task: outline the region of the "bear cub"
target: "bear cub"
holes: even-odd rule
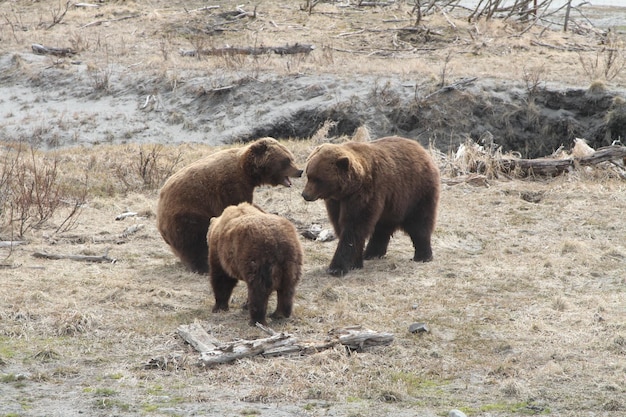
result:
[[[302,171],[294,164],[294,157],[288,149],[273,138],[263,138],[242,147],[222,150],[209,155],[183,168],[171,176],[160,190],[157,212],[157,227],[164,240],[185,266],[192,271],[204,274],[208,272],[208,249],[206,237],[210,219],[220,215],[225,207],[243,202],[252,202],[254,188],[262,184],[292,186],[289,177],[301,177]]]
[[[295,289],[302,275],[303,253],[296,229],[292,223],[283,217],[266,213],[255,206],[247,203],[242,203],[236,206],[227,207],[220,216],[212,219],[208,233],[209,251],[210,280],[215,298],[214,312],[228,310],[230,297],[239,280],[246,282],[248,290],[247,304],[250,317],[250,325],[254,326],[256,322],[266,325],[266,314],[269,298],[272,292],[277,291],[277,307],[271,317],[276,319],[289,317],[292,312]]]
[[[314,149],[307,159],[306,171],[307,181],[302,194],[306,201],[324,199],[328,215],[339,241],[328,270],[331,275],[343,275],[352,269],[363,268],[363,259],[379,258],[385,255],[392,234],[400,228],[410,236],[415,250],[413,260],[425,262],[432,260],[431,236],[434,230],[440,191],[440,181],[439,170],[428,152],[416,141],[399,137],[386,137],[370,142],[351,142],[340,145],[334,144],[324,144]],[[364,242],[369,238],[366,248]]]

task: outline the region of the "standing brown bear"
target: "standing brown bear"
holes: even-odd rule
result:
[[[339,239],[338,246],[328,269],[331,275],[342,275],[350,270],[363,267],[363,259],[379,258],[386,254],[390,238],[396,230],[402,229],[411,237],[415,251],[413,260],[426,262],[432,260],[431,236],[434,229],[440,189],[439,171],[429,153],[418,143],[409,139],[397,137],[387,137],[367,143],[352,142],[341,145],[325,144],[315,149],[308,158],[306,168],[307,182],[301,196],[308,201],[324,199],[330,220]],[[369,241],[363,253],[367,237]]]
[[[254,188],[263,184],[292,186],[289,177],[300,177],[303,171],[296,167],[292,153],[284,146],[273,138],[263,138],[242,147],[218,151],[183,168],[170,177],[160,191],[157,213],[157,226],[163,238],[186,267],[192,271],[204,274],[208,272],[208,249],[206,237],[210,219],[220,215],[225,207],[243,202],[252,202]]]
[[[285,318],[291,315],[296,286],[300,279],[303,260],[303,252],[295,227],[286,219],[276,215],[268,214],[248,203],[242,203],[236,206],[227,207],[220,216],[212,219],[208,234],[210,277],[215,299],[214,312],[228,310],[230,297],[234,288],[239,280],[246,281],[248,289],[248,306],[251,326],[258,322],[264,325],[269,297],[273,291],[277,291],[277,307],[271,318]]]

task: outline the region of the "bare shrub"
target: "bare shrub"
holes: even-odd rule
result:
[[[71,2],[68,0],[64,5],[59,1],[57,6],[52,8],[50,11],[52,22],[45,26],[47,30],[62,22],[70,6]]]
[[[3,19],[6,23],[8,27],[10,27],[12,35],[16,43],[19,43],[20,41],[16,33],[22,32],[26,26],[23,22],[21,14],[12,11],[12,14],[10,15],[6,13],[3,14]]]
[[[305,0],[305,3],[300,6],[300,10],[305,11],[310,15],[311,13],[312,15],[313,8],[321,1],[319,0]]]
[[[529,98],[535,97],[538,91],[546,72],[544,64],[539,66],[529,68],[525,67],[523,69],[523,80],[526,86]]]
[[[164,147],[161,145],[143,145],[138,148],[137,156],[128,164],[117,164],[115,168],[115,173],[117,177],[124,185],[126,191],[141,190],[151,190],[158,189],[172,174],[182,159],[182,151],[179,150],[176,155],[170,156],[163,152]]]
[[[626,67],[626,55],[622,43],[614,32],[609,32],[606,37],[605,44],[603,48],[591,53],[578,52],[579,61],[585,74],[592,80],[600,78],[610,81],[619,76]]]
[[[9,229],[11,233],[21,237],[30,229],[39,227],[50,220],[57,211],[66,204],[70,206],[69,212],[55,231],[65,231],[74,226],[85,200],[86,194],[86,187],[75,188],[64,186],[61,182],[58,167],[58,158],[39,155],[33,146],[27,147],[23,144],[18,144],[14,146],[7,146],[2,149],[0,159],[3,163],[0,169],[0,186],[4,191],[0,199],[0,230]]]
[[[93,66],[88,66],[88,73],[91,78],[93,83],[93,87],[95,91],[102,91],[106,92],[109,91],[110,87],[111,68],[108,65],[104,68],[100,68]]]

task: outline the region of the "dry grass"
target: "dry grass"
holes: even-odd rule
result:
[[[607,40],[592,30],[584,34],[570,32],[566,35],[537,26],[529,29],[513,20],[468,21],[462,11],[458,18],[437,13],[425,17],[422,22],[423,32],[401,30],[413,25],[412,4],[400,1],[388,7],[375,8],[339,7],[335,2],[319,3],[312,14],[301,11],[298,2],[285,3],[270,1],[258,5],[244,4],[242,9],[251,12],[256,8],[256,17],[233,19],[224,15],[233,12],[240,2],[222,1],[217,9],[201,9],[206,4],[199,1],[186,2],[184,6],[166,1],[153,1],[149,5],[138,2],[105,2],[97,8],[71,7],[61,23],[46,29],[59,2],[52,0],[28,4],[0,3],[0,33],[5,51],[27,51],[32,43],[75,49],[87,64],[96,90],[106,90],[114,80],[142,70],[175,88],[192,74],[209,72],[229,78],[235,73],[245,76],[254,76],[265,71],[288,74],[308,73],[379,74],[393,73],[403,77],[441,81],[443,72],[448,80],[459,77],[493,77],[521,80],[550,61],[549,68],[539,74],[542,82],[567,80],[582,85],[601,78],[617,86],[625,83],[623,41],[618,35],[610,34],[608,47],[604,46]],[[195,58],[181,56],[179,51],[222,47],[279,46],[296,42],[315,45],[316,51],[308,56],[278,55],[251,56],[233,55]],[[45,67],[73,71],[68,60],[51,58]],[[31,68],[33,80],[37,80],[39,69]]]
[[[131,144],[82,147],[76,137],[76,147],[54,150],[62,182],[89,187],[87,202],[73,230],[54,234],[62,215],[27,233],[28,244],[0,251],[0,416],[109,415],[435,416],[457,407],[471,416],[511,416],[537,414],[561,416],[618,415],[626,410],[626,248],[623,225],[626,202],[626,183],[604,169],[584,169],[550,180],[523,181],[491,178],[474,186],[467,182],[443,186],[438,223],[434,238],[434,262],[413,264],[410,239],[396,234],[384,259],[365,262],[365,269],[337,279],[324,274],[337,244],[304,241],[305,265],[292,319],[269,325],[307,340],[321,340],[330,329],[356,324],[396,334],[393,345],[352,354],[338,348],[303,357],[253,358],[208,370],[194,367],[195,353],[176,336],[176,327],[198,320],[221,341],[263,336],[247,324],[247,314],[234,307],[229,313],[211,314],[212,296],[207,278],[186,272],[162,241],[155,226],[156,186],[167,173],[217,149],[203,145],[162,146]],[[405,79],[439,81],[441,77],[493,76],[526,81],[529,91],[547,80],[586,85],[592,81],[581,60],[597,56],[600,47],[593,37],[531,29],[521,35],[515,23],[450,21],[440,15],[426,17],[423,23],[432,30],[434,39],[402,39],[396,29],[413,21],[407,1],[366,11],[321,2],[311,15],[299,11],[299,2],[260,2],[257,17],[231,23],[217,36],[206,33],[217,13],[234,10],[236,2],[223,1],[219,10],[199,11],[207,2],[189,1],[183,5],[159,0],[150,2],[104,2],[97,8],[70,8],[61,22],[46,30],[63,2],[0,2],[0,50],[10,53],[12,66],[0,79],[26,75],[34,87],[41,85],[42,74],[73,73],[90,81],[95,94],[105,94],[129,73],[143,74],[147,80],[176,89],[199,73],[242,79],[268,70],[277,73],[393,73]],[[299,195],[305,180],[300,178],[291,188],[260,188],[254,202],[303,226],[315,224],[330,228],[322,202],[306,203]],[[181,57],[178,49],[284,44],[296,42],[316,44],[316,52],[306,57]],[[34,42],[77,49],[89,70],[83,74],[67,59],[50,58],[36,65],[20,56]],[[497,155],[472,154],[462,162],[437,153],[444,180],[453,180],[479,161],[497,174]],[[105,264],[33,258],[33,252],[111,256],[117,262]],[[308,141],[285,141],[302,166],[309,152],[327,137],[323,130]],[[73,135],[68,127],[80,114],[58,113],[45,126],[63,136]],[[160,370],[143,367],[150,358],[183,352],[183,360]],[[533,41],[564,47],[583,46],[589,54],[537,46]],[[408,325],[424,321],[431,331],[423,334],[409,334]],[[608,87],[626,83],[624,71],[602,82]],[[245,301],[244,285],[234,290],[233,307]],[[609,116],[617,125],[623,121],[619,102]],[[118,238],[133,223],[144,227],[123,240]],[[140,216],[116,222],[115,216],[130,209]],[[150,170],[149,155],[157,155],[158,167]],[[95,129],[90,118],[77,121]],[[33,132],[17,132],[26,139]]]
[[[261,337],[259,331],[247,325],[246,313],[236,308],[227,313],[211,314],[212,295],[206,278],[186,272],[161,240],[154,224],[156,191],[128,192],[107,160],[130,165],[139,158],[135,147],[108,147],[98,150],[57,150],[67,164],[67,178],[82,177],[87,162],[95,178],[108,178],[107,186],[97,184],[75,230],[53,236],[54,224],[28,234],[29,245],[16,247],[5,260],[0,288],[3,392],[12,400],[2,411],[43,416],[47,407],[35,405],[36,396],[50,397],[47,411],[71,401],[77,408],[98,414],[185,414],[199,410],[221,416],[227,410],[238,410],[235,414],[263,413],[268,404],[284,415],[317,415],[329,409],[340,415],[435,415],[457,407],[474,416],[490,412],[502,416],[525,414],[579,415],[580,411],[624,411],[625,291],[626,248],[619,225],[626,206],[625,183],[611,178],[601,182],[570,175],[547,181],[490,181],[488,188],[462,184],[443,187],[438,226],[434,238],[435,261],[423,265],[409,262],[412,252],[409,238],[399,233],[392,241],[386,259],[366,262],[364,269],[341,278],[328,277],[324,272],[336,245],[302,240],[306,253],[304,274],[297,296],[293,319],[269,324],[276,330],[290,332],[305,340],[320,340],[332,328],[358,324],[396,334],[392,346],[349,354],[340,348],[300,358],[248,359],[209,370],[193,368],[194,353],[175,336],[176,326],[199,320],[221,341]],[[316,223],[329,227],[322,202],[306,203],[299,195],[303,179],[294,181],[293,188],[263,188],[256,191],[255,202],[304,226]],[[118,262],[103,264],[42,260],[31,257],[33,251],[73,254],[108,254]],[[214,149],[195,146],[163,147],[163,158],[181,157],[182,164]],[[152,357],[186,351],[186,361],[162,371],[142,367]],[[317,142],[287,141],[301,165]],[[120,245],[109,239],[133,223],[145,224],[145,228]],[[409,334],[408,326],[415,321],[426,322],[431,332],[420,335]],[[137,211],[144,217],[115,221],[115,216],[125,210]],[[244,286],[236,288],[231,305],[237,306],[245,300]],[[531,192],[543,196],[538,203],[529,203],[520,197]],[[104,196],[97,190],[109,187]]]

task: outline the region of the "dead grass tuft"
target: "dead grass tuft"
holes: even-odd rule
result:
[[[78,334],[85,333],[94,327],[94,319],[91,315],[82,313],[75,311],[71,311],[65,313],[57,319],[55,324],[56,332],[59,336],[74,336]]]

